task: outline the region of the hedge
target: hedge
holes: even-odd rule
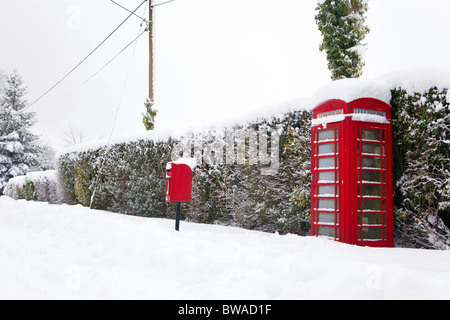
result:
[[[237,126],[223,130],[187,134],[179,139],[169,139],[165,141],[157,141],[150,139],[142,139],[86,151],[63,154],[58,159],[58,169],[62,177],[63,189],[70,204],[78,203],[93,208],[133,215],[152,217],[173,218],[175,211],[174,205],[165,203],[165,164],[173,159],[173,154],[184,151],[179,147],[185,145],[184,156],[197,157],[200,161],[194,173],[192,202],[182,206],[182,217],[189,221],[204,223],[217,223],[273,232],[306,234],[309,230],[310,158],[310,136],[311,112],[303,110],[289,112],[277,118],[259,120],[244,126]],[[275,175],[261,174],[271,166],[250,159],[251,138],[248,132],[254,133],[267,132],[268,157],[274,152],[279,154],[280,162]],[[226,164],[227,151],[238,155],[237,148],[246,148],[245,159],[235,159],[233,164]],[[235,136],[234,150],[226,150],[226,132]],[[271,138],[275,134],[279,136],[279,150],[271,150]],[[216,146],[215,150],[211,150],[211,146]]]
[[[58,172],[54,170],[47,170],[49,171],[37,172],[31,172],[24,176],[18,176],[10,179],[4,191],[6,196],[16,199],[22,199],[47,202],[54,204],[59,204],[64,203],[64,195],[60,189],[61,181],[60,183]]]
[[[407,247],[438,249],[450,249],[450,103],[448,89],[439,89],[435,87],[423,92],[417,92],[413,94],[401,89],[392,91],[393,124],[394,164],[393,168],[394,184],[394,195],[396,238],[399,245]]]

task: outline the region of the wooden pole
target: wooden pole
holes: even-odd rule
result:
[[[149,98],[152,104],[154,103],[154,98],[153,79],[153,13],[152,0],[149,0]]]

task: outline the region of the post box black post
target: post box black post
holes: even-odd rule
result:
[[[176,217],[175,230],[178,231],[179,231],[180,220],[180,216],[181,204],[182,203],[178,202],[176,204]]]

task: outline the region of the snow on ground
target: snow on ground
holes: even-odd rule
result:
[[[0,197],[0,299],[256,299],[450,299],[450,251],[437,251],[402,249],[379,249],[350,246],[326,239],[291,235],[284,236],[221,226],[204,225],[181,222],[180,232],[174,231],[174,221],[169,220],[142,218],[92,210],[80,206],[54,205]]]

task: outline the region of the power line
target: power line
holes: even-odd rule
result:
[[[111,63],[127,49],[141,37],[144,33],[148,31],[149,30],[145,30],[141,32],[140,33],[140,34],[128,44],[118,53],[112,58],[96,72],[85,81],[82,83],[80,87],[69,94],[69,96],[71,95],[77,91],[88,82],[93,78]],[[16,129],[7,135],[17,132],[18,132],[26,127],[27,126],[23,126],[22,128]],[[19,111],[23,111],[30,107],[26,107],[22,109]]]
[[[164,5],[171,2],[173,2],[176,0],[170,0],[162,3],[151,5],[151,7],[154,7]]]
[[[144,0],[133,12],[128,15],[126,19],[119,24],[105,39],[98,45],[83,59],[73,68],[62,78],[49,89],[33,102],[22,110],[24,111],[32,106],[42,99],[63,81],[72,73],[83,63],[96,51],[122,26],[147,0]]]
[[[109,0],[112,2],[123,9],[135,16],[139,18],[139,19],[143,21],[148,25],[148,24],[152,22],[148,20],[147,19],[136,14],[120,4],[113,0]]]
[[[129,67],[124,82],[121,97],[116,109],[115,115],[112,128],[107,142],[107,146],[109,146],[111,141],[112,136],[116,127],[117,119],[120,107],[121,107],[128,81],[129,76],[131,71],[135,55],[137,45],[137,41],[141,35],[148,31],[145,29],[142,33],[141,31],[142,23],[139,29],[139,33],[137,37],[118,54],[122,52],[134,42],[135,44]],[[97,188],[96,183],[98,183],[98,176],[99,178],[106,158],[104,155],[102,161],[96,181],[92,182],[91,186],[94,189],[91,197],[90,202],[89,208],[92,208],[94,201],[95,195]],[[108,65],[114,58],[107,63]],[[107,152],[107,150],[104,151]]]
[[[127,49],[144,34],[147,30],[144,30],[134,39],[128,44],[119,52],[105,64],[96,72],[81,84],[81,86],[85,85],[88,82],[105,68],[111,63]]]

